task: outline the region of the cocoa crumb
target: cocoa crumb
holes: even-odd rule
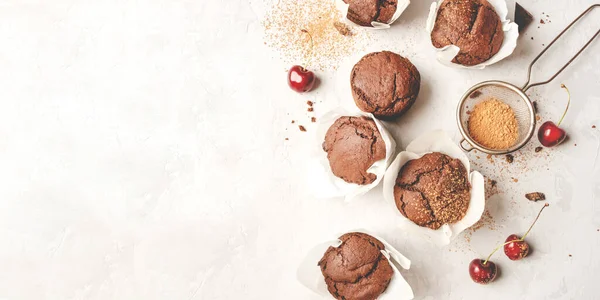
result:
[[[531,37],[531,40],[534,40],[534,37]]]
[[[572,255],[570,254],[567,256],[572,257]]]
[[[545,21],[542,19],[540,19],[540,23],[543,24],[545,24]]]
[[[492,187],[495,187],[497,185],[497,181],[495,180],[491,180],[490,183]]]
[[[592,125],[592,128],[596,128],[596,125]]]
[[[526,198],[530,201],[535,201],[533,202],[541,201],[545,200],[545,194],[540,192],[533,192],[525,195]]]
[[[304,126],[300,125],[298,127],[301,132],[306,132],[306,128]]]
[[[291,124],[294,124],[295,122],[295,120],[293,120],[292,119]]]
[[[512,177],[513,182],[518,182],[518,179],[513,177],[513,179]]]
[[[350,28],[350,27],[343,23],[338,21],[336,21],[332,24],[335,28],[341,35],[346,36],[352,36],[353,34],[353,33]]]
[[[470,94],[469,98],[473,99],[476,98],[482,94],[482,92],[478,90],[475,91]]]
[[[285,140],[288,141],[290,139],[286,137]]]
[[[543,147],[539,146],[537,147],[536,147],[534,151],[537,153],[543,150]]]
[[[316,118],[315,117],[311,117],[311,122],[315,123],[316,122]]]
[[[514,156],[510,154],[507,154],[506,157],[506,161],[509,163],[513,163],[514,159]]]
[[[307,103],[308,106],[312,107],[314,103],[312,101],[308,100]]]
[[[577,146],[576,142],[574,145],[575,146]]]
[[[314,110],[314,108],[312,107],[310,107],[306,110],[309,112],[313,112]]]

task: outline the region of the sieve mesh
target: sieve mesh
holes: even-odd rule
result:
[[[464,137],[472,146],[484,152],[492,154],[500,154],[512,152],[520,148],[530,140],[535,126],[533,107],[525,94],[518,88],[510,84],[499,81],[490,81],[478,84],[469,90],[462,98],[457,112],[459,121],[458,122]],[[490,149],[483,146],[474,141],[470,135],[468,129],[469,114],[473,107],[479,103],[490,98],[494,98],[503,102],[510,106],[514,111],[518,124],[518,130],[519,136],[515,145],[508,149]]]

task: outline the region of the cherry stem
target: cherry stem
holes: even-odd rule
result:
[[[568,97],[568,101],[567,106],[564,112],[557,125],[558,126],[560,126],[561,122],[562,122],[569,108],[570,102],[570,97],[571,99],[570,93],[567,87],[563,84],[561,84],[561,88],[563,88],[567,91]]]
[[[504,246],[511,243],[518,242],[522,242],[529,233],[537,221],[540,216],[542,212],[549,205],[547,202],[540,210],[538,214],[533,222],[525,234],[519,239],[509,241],[504,243],[499,246],[496,247],[493,251],[486,259],[482,264],[485,265],[496,251],[497,251]]]
[[[310,40],[310,54],[308,58],[308,60],[305,67],[303,68],[308,68],[309,63],[310,64],[312,57],[312,52],[314,44],[312,35],[311,35],[309,31],[305,29],[301,29],[301,32],[307,34],[309,36]]]

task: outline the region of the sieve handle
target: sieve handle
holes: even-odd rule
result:
[[[600,4],[594,4],[587,9],[582,13],[556,36],[552,42],[546,46],[530,64],[528,68],[527,82],[525,84],[522,88],[523,92],[525,92],[530,88],[535,86],[542,85],[548,83],[554,79],[583,52],[600,33],[600,29],[596,32],[588,42],[557,72],[549,79],[545,81],[530,84],[531,78],[532,67],[538,60],[558,39],[576,23],[585,15],[591,11],[596,7],[600,7]]]
[[[459,144],[459,145],[463,150],[467,152],[471,152],[474,148],[475,147],[471,147],[473,146],[467,142],[466,139],[462,139]],[[466,144],[468,144],[470,148],[466,148],[463,143],[466,142],[468,143]]]

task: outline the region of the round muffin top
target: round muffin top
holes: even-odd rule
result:
[[[386,290],[393,275],[393,270],[388,261],[381,251],[386,248],[381,242],[368,234],[353,232],[342,235],[339,239],[343,242],[339,247],[329,247],[318,264],[320,267],[329,291],[336,299],[357,300],[370,300],[375,299]]]
[[[460,220],[464,217],[469,206],[470,198],[470,186],[467,176],[467,170],[460,160],[452,158],[439,152],[433,152],[425,155],[419,159],[411,160],[402,167],[396,180],[396,184],[394,188],[394,196],[396,205],[401,214],[420,226],[438,230],[443,224],[451,224]]]
[[[386,155],[386,150],[385,143],[375,123],[372,119],[365,117],[349,117],[345,116],[337,119],[330,127],[327,132],[322,146],[327,155],[331,169],[334,175],[349,183],[353,183],[361,185],[369,184],[376,180],[377,176],[366,171],[372,166],[374,162],[384,159]]]
[[[502,27],[502,23],[498,15],[491,4],[485,0],[444,0],[440,6],[437,13],[437,17],[431,35],[432,44],[437,48],[441,48],[450,45],[454,45],[460,48],[460,52],[455,56],[452,62],[468,66],[476,65],[486,61],[496,54],[500,49],[504,39],[504,33]]]
[[[358,25],[372,27],[371,22],[389,23],[396,11],[397,5],[397,0],[344,0],[349,6],[347,14],[347,18]]]
[[[357,106],[363,111],[371,113],[378,118],[383,119],[389,119],[401,115],[411,107],[418,95],[420,88],[420,74],[414,65],[407,59],[397,54],[387,51],[366,54],[353,68],[351,74],[351,85],[353,97]]]

